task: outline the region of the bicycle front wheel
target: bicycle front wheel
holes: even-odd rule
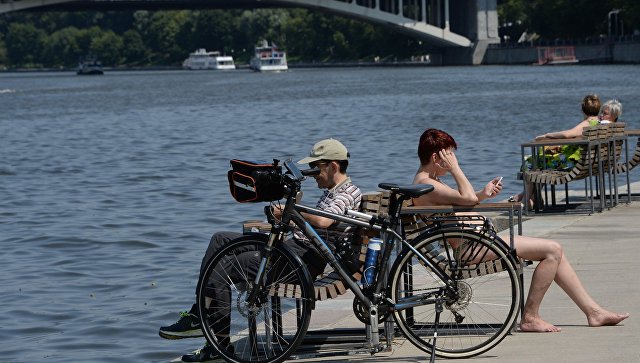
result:
[[[272,250],[265,259],[265,241],[255,236],[232,241],[222,249],[210,260],[198,285],[198,305],[204,334],[206,338],[220,353],[227,361],[243,363],[250,362],[270,363],[284,361],[300,344],[307,330],[313,305],[313,286],[306,268],[298,257],[282,246]],[[258,290],[254,289],[257,272],[261,263],[265,264],[263,277],[260,281]],[[257,292],[254,299],[247,299],[252,292]]]
[[[448,358],[465,358],[484,353],[499,343],[509,332],[515,322],[520,304],[520,286],[515,262],[498,238],[470,231],[452,229],[439,231],[417,237],[412,244],[418,254],[408,248],[398,257],[390,273],[391,282],[389,295],[398,308],[394,313],[397,324],[407,339],[419,348],[429,353],[434,349],[437,356]],[[450,289],[444,283],[424,261],[425,258],[432,262],[436,269],[450,277]],[[439,304],[442,309],[440,316],[436,314]]]

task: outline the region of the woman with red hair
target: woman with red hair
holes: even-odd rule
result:
[[[523,236],[515,236],[515,247],[517,255],[521,258],[539,262],[533,274],[519,329],[526,332],[560,332],[560,328],[542,319],[539,313],[541,302],[551,283],[555,281],[585,314],[589,326],[616,325],[628,317],[629,313],[617,313],[609,311],[600,306],[587,292],[564,253],[559,243],[553,240]],[[481,190],[475,191],[458,164],[455,152],[458,146],[452,136],[443,131],[435,129],[428,129],[421,135],[418,151],[420,166],[414,178],[414,184],[430,184],[434,186],[434,191],[413,200],[415,206],[459,205],[464,206],[472,206],[482,201],[496,196],[502,189],[501,179],[496,178],[485,185]],[[447,173],[451,174],[456,184],[455,189],[443,183],[439,178]]]

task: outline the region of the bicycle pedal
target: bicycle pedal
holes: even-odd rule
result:
[[[384,351],[391,351],[391,346],[387,347],[387,345],[381,343],[373,347],[371,347],[370,352],[371,355]]]
[[[530,260],[523,260],[523,266],[526,267],[532,265],[534,262]]]

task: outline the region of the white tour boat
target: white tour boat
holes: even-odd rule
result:
[[[222,70],[236,69],[232,56],[221,56],[219,51],[214,51],[208,52],[203,47],[193,52],[189,56],[183,63],[183,68],[193,70],[205,70],[207,69]]]
[[[258,71],[284,71],[288,70],[286,55],[285,51],[280,51],[276,45],[274,44],[269,45],[267,41],[263,40],[261,44],[255,47],[255,52],[254,56],[251,60],[250,65],[251,69]]]

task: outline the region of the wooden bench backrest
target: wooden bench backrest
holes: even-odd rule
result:
[[[635,146],[635,150],[633,152],[629,157],[628,163],[624,162],[626,161],[621,159],[617,166],[617,173],[624,173],[628,170],[631,170],[639,164],[640,164],[640,136],[635,136],[637,137],[637,141]]]
[[[574,174],[573,179],[583,179],[589,177],[589,168],[593,172],[598,170],[598,163],[601,159],[605,171],[609,169],[610,147],[609,143],[602,143],[600,146],[600,152],[598,155],[598,148],[594,147],[587,151],[584,147],[581,159],[576,165],[580,165],[581,169]],[[615,136],[620,136],[624,135],[625,123],[614,123],[610,124],[604,124],[595,126],[587,127],[583,130],[583,138],[590,140],[596,140],[605,141],[610,139]],[[618,160],[622,154],[622,149],[623,143],[621,139],[614,143],[615,160]],[[591,155],[591,164],[589,164],[588,151]]]
[[[314,282],[316,300],[323,300],[340,296],[348,291],[346,285],[335,271],[331,271]],[[390,191],[378,191],[371,192],[363,193],[361,202],[360,211],[369,214],[388,217]],[[360,248],[359,260],[360,264],[360,270],[353,274],[353,278],[358,282],[362,277],[362,269],[366,256],[369,238],[378,236],[377,232],[365,230],[361,230],[359,238],[353,239],[359,242],[361,246],[353,246],[354,249]],[[413,238],[422,232],[427,226],[419,216],[408,215],[402,217],[402,222],[407,239]],[[404,206],[410,206],[412,201],[405,201]]]
[[[348,290],[347,286],[336,271],[330,271],[314,281],[315,298],[320,301],[336,297],[345,294]],[[389,192],[367,192],[362,195],[361,205],[359,211],[369,214],[382,215],[388,215]],[[359,230],[359,235],[354,240],[353,248],[360,251],[358,258],[360,265],[360,269],[352,275],[354,280],[359,281],[362,277],[362,268],[366,255],[368,242],[371,237],[377,236],[377,234],[370,231],[363,230]]]

